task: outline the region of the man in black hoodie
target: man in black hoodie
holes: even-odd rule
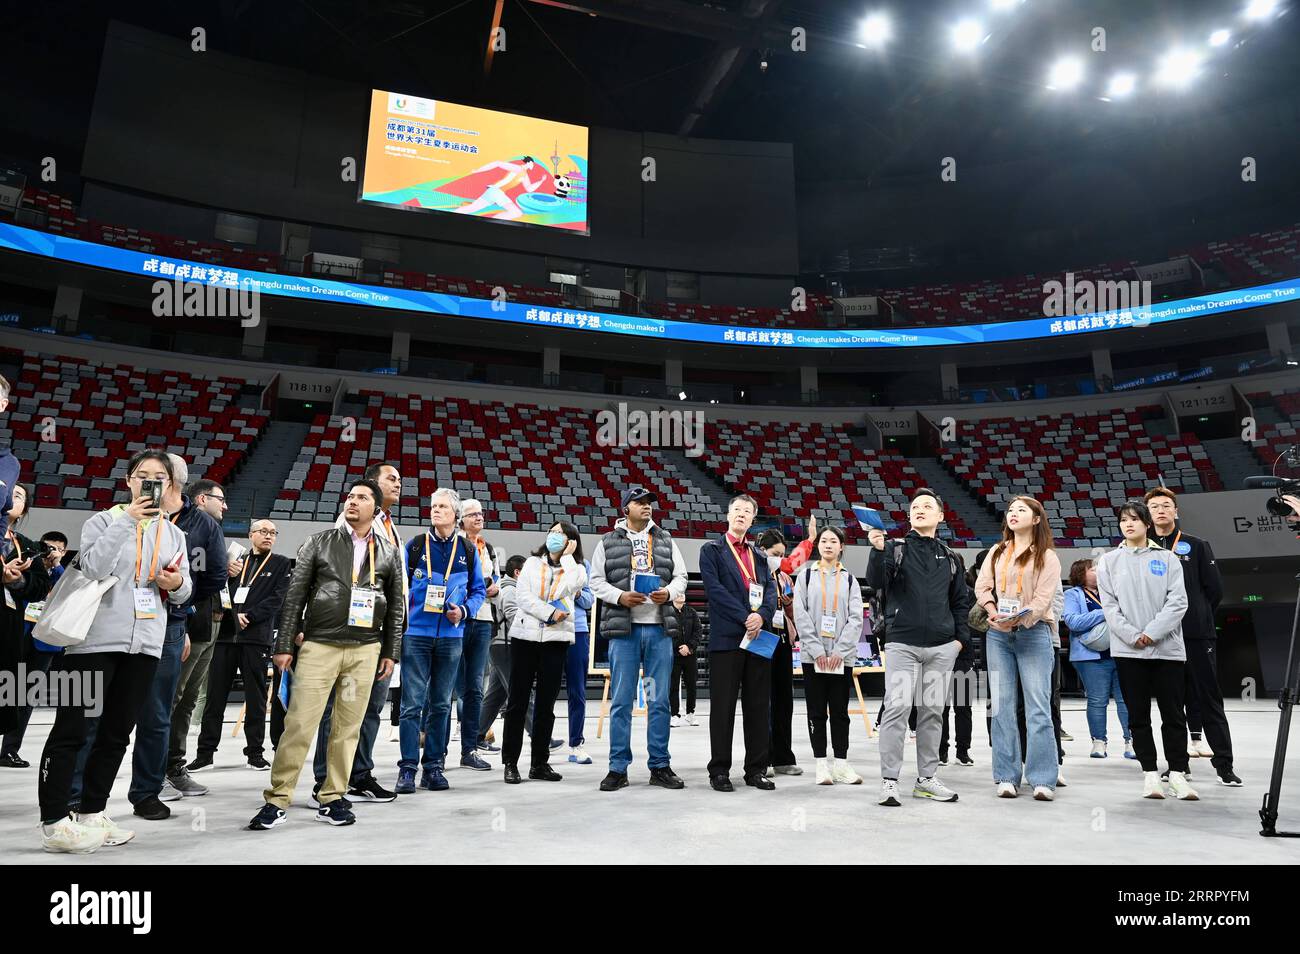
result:
[[[917,708],[916,750],[918,773],[912,795],[940,801],[956,801],[958,795],[937,779],[943,708],[947,700],[957,655],[970,645],[967,617],[972,599],[964,578],[965,570],[960,557],[938,539],[935,532],[943,518],[943,502],[933,490],[920,488],[910,504],[910,530],[902,540],[886,541],[884,531],[872,529],[868,535],[874,551],[869,554],[865,583],[883,594],[886,683],[884,716],[879,727],[882,788],[879,805],[900,807],[898,779],[902,768],[908,718],[913,704]]]
[[[1237,787],[1243,783],[1233,770],[1232,742],[1217,673],[1217,634],[1214,616],[1223,595],[1222,580],[1209,542],[1184,532],[1179,526],[1175,491],[1157,486],[1143,495],[1155,526],[1154,540],[1181,560],[1188,605],[1181,624],[1186,651],[1186,710],[1191,739],[1188,756],[1209,756],[1222,785]],[[1201,730],[1210,742],[1207,749]]]

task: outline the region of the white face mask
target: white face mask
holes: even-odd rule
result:
[[[770,571],[774,573],[778,572],[783,558],[776,556],[768,556],[768,563]]]

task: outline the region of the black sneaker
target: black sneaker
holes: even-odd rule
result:
[[[150,796],[135,805],[133,811],[136,816],[153,821],[164,820],[170,817],[172,811],[157,796]]]
[[[30,762],[23,759],[16,753],[6,753],[0,757],[0,768],[16,768],[20,769],[30,767]]]
[[[342,797],[318,809],[315,820],[338,827],[355,824],[356,818],[349,805],[345,805]]]
[[[271,765],[260,753],[247,757],[246,767],[251,770],[265,771],[271,769]]]
[[[538,780],[556,782],[561,780],[563,776],[555,771],[548,764],[530,768],[528,775],[529,780]]]
[[[941,766],[947,766],[949,763],[948,756],[945,754],[941,754],[939,757],[938,764]]]
[[[1244,783],[1230,768],[1218,771],[1218,779],[1220,784],[1231,787],[1241,787]]]
[[[610,771],[607,775],[601,782],[598,789],[603,792],[612,792],[628,786],[629,784],[627,774]]]
[[[396,800],[397,796],[395,792],[384,789],[372,775],[367,775],[364,779],[349,788],[347,796],[357,801],[388,802]]]
[[[213,759],[211,755],[206,755],[200,754],[186,766],[187,771],[191,773],[196,772],[213,766]]]
[[[285,811],[273,805],[267,803],[249,823],[248,830],[269,830],[285,822],[287,818]]]
[[[967,752],[959,752],[956,757],[957,764],[963,766],[972,766],[975,764]]]
[[[319,783],[314,786],[309,800],[312,807],[318,809],[323,807],[319,801],[318,796],[321,785]],[[352,808],[352,803],[346,796],[342,796],[337,801],[342,803],[348,809]]]
[[[710,776],[710,785],[715,791],[724,792],[733,792],[734,788],[733,784],[727,776],[719,775],[714,776]]]
[[[669,766],[651,769],[649,784],[674,790],[685,788],[685,782],[673,772]]]

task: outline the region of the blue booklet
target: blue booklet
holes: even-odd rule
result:
[[[778,644],[780,637],[766,630],[761,630],[753,637],[745,637],[739,647],[767,659],[771,659]]]
[[[885,525],[879,511],[861,504],[852,504],[851,508],[861,527],[864,531],[872,529],[885,530]]]
[[[292,670],[281,673],[281,679],[279,689],[278,698],[283,709],[287,712],[289,704],[292,680]]]
[[[663,582],[657,574],[639,573],[634,574],[634,591],[638,593],[649,594],[663,588]]]

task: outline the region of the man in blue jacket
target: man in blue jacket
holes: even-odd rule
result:
[[[702,545],[699,561],[709,612],[710,733],[711,757],[708,767],[711,787],[720,792],[734,791],[729,776],[737,697],[741,698],[745,744],[744,783],[762,790],[774,790],[775,784],[763,775],[768,759],[771,672],[772,660],[740,648],[743,640],[771,627],[777,604],[777,591],[765,557],[746,536],[758,510],[754,498],[741,493],[728,503],[727,533]]]
[[[463,650],[466,621],[473,619],[486,598],[486,588],[476,548],[457,532],[462,500],[454,490],[441,488],[432,493],[430,505],[431,530],[412,540],[407,547],[409,590],[407,634],[402,657],[402,691],[399,727],[400,755],[397,794],[414,794],[417,757],[424,769],[418,786],[436,792],[450,788],[444,774],[452,691]],[[427,700],[429,711],[422,758],[419,752],[419,735]]]

